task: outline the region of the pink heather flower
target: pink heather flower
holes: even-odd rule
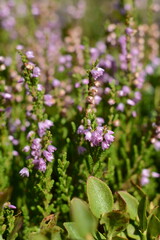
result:
[[[40,84],[37,85],[37,90],[39,91],[43,91],[44,89],[44,87]]]
[[[132,34],[134,30],[131,28],[127,27],[125,30],[125,31],[127,35],[131,35]]]
[[[86,131],[85,134],[85,139],[89,141],[91,141],[92,135],[92,134],[90,131]]]
[[[21,150],[24,152],[29,152],[30,148],[30,146],[26,145],[28,146],[26,146]]]
[[[19,140],[15,139],[13,139],[12,143],[14,144],[12,145],[16,145],[15,146],[19,144]]]
[[[156,140],[154,143],[154,147],[156,151],[160,151],[160,141]]]
[[[92,148],[94,146],[98,146],[100,142],[101,143],[103,140],[102,132],[101,129],[103,128],[99,127],[100,128],[91,133],[91,140],[90,140]]]
[[[10,100],[12,97],[12,95],[8,93],[1,93],[1,96],[5,99],[6,99]]]
[[[108,149],[110,145],[106,142],[103,141],[101,144],[102,150]]]
[[[48,129],[52,126],[54,125],[52,121],[47,119],[44,121],[45,127],[47,129]]]
[[[99,126],[103,125],[105,121],[104,120],[103,118],[99,117],[96,118],[96,119],[98,126]]]
[[[85,126],[81,125],[78,127],[77,134],[83,134],[84,132],[84,127]]]
[[[109,144],[111,144],[114,140],[114,136],[111,135],[115,132],[113,132],[109,130],[108,129],[108,134],[107,132],[104,136],[105,141]]]
[[[10,204],[9,203],[8,208],[12,209],[16,209],[17,207],[14,205]]]
[[[39,77],[41,75],[41,71],[39,67],[34,67],[32,75],[32,77]]]
[[[83,109],[82,106],[78,105],[77,108],[79,112],[82,112]]]
[[[48,106],[52,106],[53,104],[53,99],[52,95],[48,94],[47,94],[45,95],[44,96],[44,104]]]
[[[48,152],[51,153],[56,151],[57,149],[55,146],[51,145],[50,144],[47,148]]]
[[[52,125],[53,127],[53,122],[50,120],[46,119],[45,121],[41,122],[38,123],[38,129],[39,127],[38,132],[39,136],[41,137],[45,135],[46,129],[49,129]]]
[[[150,75],[154,73],[154,70],[152,66],[150,65],[146,66],[146,69],[145,70],[148,75]]]
[[[42,141],[41,140],[40,138],[36,138],[33,140],[33,144],[37,145],[38,144]]]
[[[129,87],[128,86],[124,86],[123,85],[122,90],[124,94],[125,97],[127,95],[130,94],[131,91]]]
[[[132,111],[132,116],[135,118],[137,116],[137,112],[136,111]]]
[[[80,83],[78,82],[77,83],[76,82],[74,86],[76,87],[74,88],[79,88],[80,87]]]
[[[43,158],[41,158],[39,159],[39,163],[38,170],[40,170],[41,172],[45,172],[46,170],[46,163]]]
[[[53,156],[51,152],[44,150],[43,153],[44,158],[45,157],[47,161],[51,162],[53,160]]]
[[[156,172],[152,172],[151,175],[153,178],[159,178],[160,176],[160,174]]]
[[[25,81],[26,80],[22,77],[16,82],[20,83],[24,83]]]
[[[99,67],[97,67],[91,70],[92,77],[93,75],[94,80],[96,80],[100,77],[103,76],[104,72],[104,69]]]
[[[123,112],[124,110],[124,104],[123,103],[119,103],[116,108],[117,110]]]
[[[11,204],[9,203],[11,202],[7,202],[3,204],[3,208],[6,208],[7,207],[11,209],[16,209],[16,206]]]
[[[40,149],[36,149],[36,150],[31,151],[31,155],[35,158],[37,158],[41,156],[41,150]]]
[[[89,80],[87,79],[83,79],[82,82],[84,85],[88,85],[89,84]]]
[[[78,149],[78,154],[80,155],[87,151],[86,148],[85,148],[82,146],[78,146],[77,151]]]
[[[58,79],[54,79],[52,82],[52,86],[55,87],[59,87],[61,84],[59,80]]]
[[[141,186],[143,186],[149,183],[149,178],[147,177],[142,177],[140,181]]]
[[[113,99],[109,99],[108,102],[109,105],[114,105],[115,104],[115,100]]]
[[[97,105],[101,102],[102,98],[98,95],[97,94],[94,98],[94,103]]]
[[[33,3],[32,7],[31,12],[32,10],[32,14],[36,16],[40,14],[40,12],[39,8],[35,5]]]
[[[138,91],[137,90],[134,94],[134,102],[136,103],[140,101],[141,99],[141,93]]]
[[[34,56],[33,51],[27,51],[26,54],[27,58],[31,59],[35,57]]]
[[[156,172],[151,172],[150,169],[143,169],[142,171],[141,178],[140,182],[142,186],[143,186],[149,183],[149,177],[158,178],[160,177],[160,174]]]
[[[127,104],[133,106],[135,106],[135,102],[133,100],[129,99],[127,99]]]
[[[149,177],[150,175],[150,170],[148,169],[143,169],[142,172],[142,176],[145,177]]]
[[[104,90],[104,94],[106,94],[106,95],[110,93],[111,89],[108,87],[107,86]]]
[[[30,131],[27,135],[27,139],[31,138],[35,133],[34,131]]]
[[[18,156],[20,154],[16,151],[14,149],[12,153],[13,155],[14,156]]]
[[[22,177],[29,177],[29,172],[28,168],[25,167],[21,169],[19,173]]]
[[[17,45],[16,48],[17,50],[21,50],[25,47],[22,45]]]

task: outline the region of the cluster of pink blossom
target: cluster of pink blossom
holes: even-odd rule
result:
[[[83,125],[80,125],[78,128],[77,133],[83,135],[84,135],[85,140],[87,140],[90,144],[91,147],[100,146],[101,146],[102,150],[108,149],[113,141],[114,141],[114,135],[113,137],[114,132],[110,130],[105,130],[105,127],[101,126],[97,126],[95,130],[91,130],[93,129],[91,127],[86,129],[85,128]]]
[[[141,177],[140,182],[142,186],[143,186],[149,183],[150,180],[148,179],[152,177],[153,178],[160,178],[160,173],[155,172],[151,172],[151,170],[149,169],[143,169],[141,175]]]

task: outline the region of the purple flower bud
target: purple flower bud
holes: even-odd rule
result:
[[[143,186],[149,183],[149,178],[147,177],[142,177],[140,181],[140,184]]]
[[[123,103],[119,103],[116,108],[117,110],[123,112],[124,110],[124,104]]]
[[[43,156],[45,157],[47,161],[51,162],[53,160],[53,156],[52,153],[49,152],[45,150],[43,152]]]
[[[135,105],[135,102],[133,100],[129,99],[127,99],[127,104],[133,106]]]
[[[129,87],[128,86],[124,86],[123,85],[122,90],[124,94],[125,97],[127,95],[130,94],[131,91]]]
[[[106,142],[103,141],[101,144],[101,146],[103,150],[108,149],[110,145]]]
[[[46,163],[43,158],[40,158],[39,160],[39,164],[38,168],[41,172],[45,172],[46,170]]]
[[[44,96],[44,101],[45,105],[50,106],[52,106],[54,102],[53,103],[53,99],[52,95],[48,94],[47,94],[45,95]]]
[[[160,174],[156,172],[152,172],[151,175],[153,178],[159,178],[160,176]]]
[[[24,152],[29,152],[30,148],[30,146],[26,145],[28,146],[26,146],[21,150]]]
[[[78,150],[77,148],[78,152],[79,156],[80,155],[87,151],[86,148],[85,148],[82,146],[78,146]]]
[[[91,73],[95,81],[96,80],[100,77],[103,76],[104,73],[104,69],[103,69],[99,67],[96,68],[91,70]]]
[[[57,149],[55,146],[51,145],[50,144],[47,148],[48,152],[50,152],[51,153],[56,151]]]
[[[109,132],[105,134],[104,137],[105,141],[109,144],[113,142],[114,140],[114,136],[110,135],[112,134],[114,134]],[[112,132],[112,131],[111,130],[111,132]]]
[[[150,175],[150,170],[148,169],[143,169],[142,172],[142,177],[149,177]]]
[[[89,141],[91,141],[92,135],[90,131],[86,131],[85,134],[85,139]]]
[[[85,126],[81,125],[78,127],[77,134],[83,134],[84,132],[84,127]]]
[[[59,87],[61,83],[60,82],[58,79],[54,79],[52,82],[52,86],[55,87]]]
[[[136,111],[132,111],[132,116],[135,118],[137,115]]]
[[[111,89],[108,87],[107,86],[104,90],[104,94],[106,94],[106,95],[110,93]]]
[[[98,105],[102,99],[100,96],[96,95],[94,98],[94,101],[96,105]]]
[[[22,177],[29,177],[29,172],[28,168],[25,167],[21,169],[19,173]]]
[[[79,88],[80,87],[80,83],[78,82],[76,83],[75,84],[75,88]]]
[[[30,131],[27,135],[27,139],[31,138],[32,134],[33,136],[35,132],[34,131]]]
[[[37,85],[37,90],[39,91],[43,91],[44,89],[42,85],[40,84]]]
[[[82,82],[84,85],[88,85],[89,84],[89,80],[87,79],[83,79]]]
[[[32,75],[32,77],[39,77],[41,73],[41,71],[39,67],[34,67]]]
[[[31,151],[31,155],[35,157],[40,157],[41,155],[41,151],[38,149],[39,150]]]
[[[18,152],[14,150],[13,153],[12,151],[13,156],[18,156],[20,154]]]
[[[104,125],[104,121],[105,122],[103,118],[99,117],[97,117],[96,120],[98,125],[101,126],[103,123]]]
[[[12,97],[13,96],[9,93],[1,93],[1,96],[5,99],[6,99],[10,100]]]
[[[13,144],[14,145],[18,145],[19,144],[19,140],[15,139],[14,138],[12,142]]]
[[[128,27],[125,29],[127,35],[131,35],[133,33],[133,29],[132,29]]]
[[[154,147],[156,151],[160,151],[160,141],[156,140],[154,144]]]
[[[34,56],[33,51],[27,51],[26,54],[27,58],[32,59],[30,58],[34,58]]]
[[[14,205],[10,204],[7,206],[11,209],[15,209],[18,208]]]

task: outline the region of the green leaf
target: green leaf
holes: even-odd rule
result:
[[[136,235],[135,234],[136,229],[135,228],[133,225],[129,224],[127,227],[127,233],[128,237],[132,238],[130,239],[140,240],[141,239],[140,236]]]
[[[151,238],[156,237],[159,235],[160,235],[160,220],[154,215],[153,214],[149,221],[148,228],[148,233],[149,233]]]
[[[89,202],[89,205],[92,212],[97,218],[100,218],[101,215],[108,212],[112,211],[113,205],[113,198],[112,193],[109,187],[103,182],[97,178],[95,177],[89,177],[87,183],[87,194]]]
[[[79,235],[77,227],[75,223],[73,222],[67,222],[63,224],[66,229],[68,233],[68,238],[76,240],[83,240],[83,238]]]
[[[78,231],[81,237],[86,237],[86,235],[93,235],[96,233],[97,227],[97,221],[96,219],[91,212],[86,202],[83,201],[77,198],[73,198],[71,202],[71,211],[73,220],[76,224]]]
[[[138,214],[140,222],[140,227],[142,232],[144,232],[146,230],[147,226],[147,214],[146,216],[147,210],[147,198],[145,195],[141,200],[138,207]]]
[[[127,192],[123,191],[119,191],[118,193],[125,202],[126,202],[127,206],[127,210],[130,215],[131,220],[132,219],[135,219],[137,217],[138,211],[138,202],[136,198],[131,195]]]
[[[112,238],[114,239],[112,240],[129,240],[127,239],[122,237],[117,236]]]
[[[106,240],[106,236],[105,238],[100,232],[98,232],[94,235],[94,239],[97,240]]]
[[[106,228],[108,232],[108,237],[113,237],[115,236],[126,229],[129,222],[129,215],[127,213],[119,211],[120,210],[114,210],[114,211],[107,213],[105,213],[102,217],[102,218],[100,222],[101,224],[105,224]]]

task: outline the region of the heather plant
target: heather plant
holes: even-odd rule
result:
[[[115,1],[79,0],[42,1],[2,0],[0,4],[0,33],[1,37],[0,56],[0,205],[0,239],[13,240],[31,240],[69,239],[73,240],[132,239],[160,239],[160,212],[159,208],[160,198],[159,191],[160,169],[160,54],[159,41],[160,37],[159,20],[160,4],[153,0],[145,1],[119,0]]]

